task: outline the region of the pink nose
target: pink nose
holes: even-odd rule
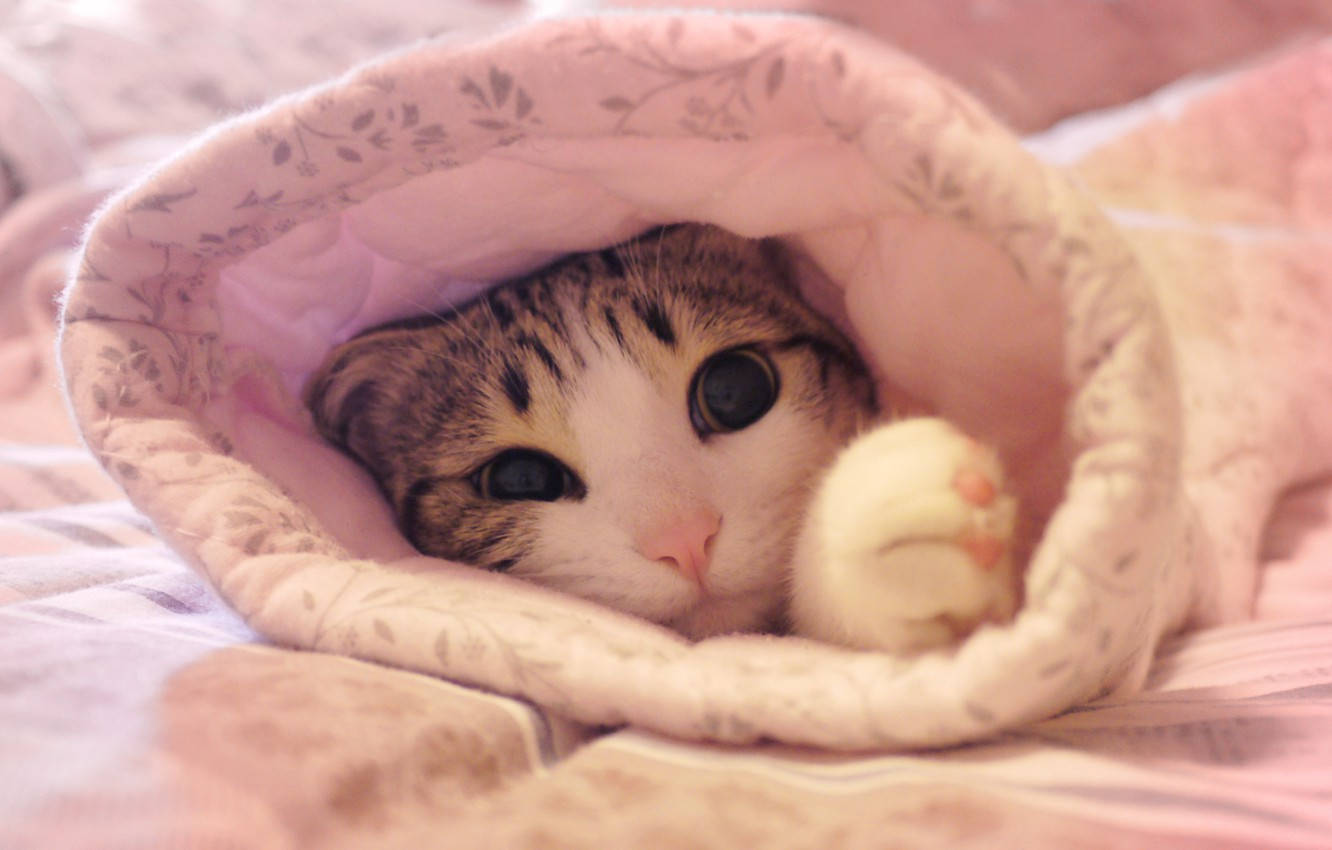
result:
[[[663,562],[703,589],[710,558],[711,543],[720,527],[721,517],[709,508],[699,508],[672,517],[640,534],[636,541],[636,550],[650,560]]]

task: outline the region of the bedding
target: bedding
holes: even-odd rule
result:
[[[878,659],[850,662],[829,650],[751,638],[687,649],[667,634],[537,594],[524,608],[510,603],[524,592],[468,574],[415,572],[363,589],[378,611],[322,604],[326,585],[292,583],[280,560],[288,555],[345,563],[358,576],[382,576],[371,564],[409,555],[373,512],[301,489],[301,464],[327,462],[314,448],[293,452],[299,419],[287,411],[304,362],[332,337],[401,307],[382,293],[407,292],[413,301],[432,289],[411,267],[449,273],[453,295],[575,244],[637,225],[616,202],[659,217],[700,207],[730,226],[775,227],[736,199],[663,196],[661,186],[635,187],[628,155],[609,203],[589,203],[598,232],[549,233],[536,200],[578,197],[529,166],[587,177],[588,163],[553,137],[591,117],[609,123],[654,119],[605,94],[598,108],[557,116],[540,108],[555,96],[490,60],[515,39],[566,31],[560,19],[464,48],[424,46],[387,62],[475,60],[456,88],[476,127],[449,152],[434,131],[411,135],[439,168],[441,186],[330,216],[346,198],[327,192],[243,232],[214,231],[218,209],[247,209],[248,185],[231,207],[195,201],[171,181],[186,172],[206,194],[232,176],[217,159],[285,168],[290,184],[360,191],[329,172],[363,167],[384,111],[361,124],[364,137],[303,159],[328,126],[276,120],[337,104],[353,90],[387,91],[384,63],[215,131],[105,208],[98,229],[116,221],[149,243],[201,238],[199,255],[247,255],[221,269],[217,311],[231,336],[214,394],[192,414],[212,426],[196,448],[167,461],[158,442],[179,440],[152,389],[206,362],[191,335],[153,377],[149,338],[122,333],[110,310],[152,303],[174,322],[215,321],[213,313],[154,300],[151,288],[93,295],[99,249],[120,264],[135,241],[91,242],[70,306],[64,362],[83,433],[117,480],[113,484],[76,445],[54,377],[50,295],[64,277],[72,231],[124,173],[101,172],[21,199],[5,211],[6,314],[3,592],[5,742],[0,843],[30,846],[418,846],[575,846],[847,843],[1136,846],[1165,837],[1175,846],[1319,846],[1328,825],[1329,756],[1328,487],[1317,482],[1288,496],[1266,533],[1258,622],[1192,630],[1153,649],[1171,614],[1138,631],[1112,669],[1089,675],[1065,666],[1072,689],[1032,707],[998,687],[993,703],[962,705],[960,720],[926,724],[914,688],[872,693],[882,714],[848,725],[849,702],[834,699],[821,727],[803,705],[763,703],[800,679],[816,687],[825,660],[846,676],[904,675]],[[1010,163],[1086,215],[1100,252],[1124,235],[1149,279],[1183,280],[1177,293],[1161,287],[1154,333],[1174,341],[1182,390],[1227,399],[1245,433],[1270,440],[1245,454],[1225,428],[1206,431],[1244,463],[1194,450],[1160,504],[1204,505],[1202,535],[1209,517],[1244,523],[1238,545],[1257,548],[1267,498],[1310,464],[1291,450],[1313,444],[1329,394],[1315,355],[1327,284],[1319,85],[1328,50],[1313,45],[1189,95],[1166,121],[1158,99],[1026,143],[1087,188],[1080,197],[976,115]],[[527,242],[486,243],[485,208],[460,225],[448,256],[389,262],[362,249],[414,251],[434,240],[403,232],[399,208],[451,196],[449,157],[474,156],[490,198],[537,186],[515,225]],[[749,45],[761,92],[818,81],[791,53],[780,68],[762,46],[796,30],[879,58],[879,47],[819,23],[762,17],[704,33]],[[313,308],[301,291],[346,264],[402,287],[377,293],[325,282]],[[1178,344],[1182,334],[1209,343],[1218,327],[1258,351],[1220,376],[1209,364],[1225,350]],[[654,665],[634,702],[603,661],[608,648]],[[385,604],[396,593],[437,593],[454,593],[447,608],[406,617]],[[889,66],[928,95],[951,88],[896,56]],[[561,656],[548,664],[513,634],[539,638],[558,626]],[[740,665],[805,665],[801,677],[745,668],[746,693],[722,679]],[[806,238],[810,256],[833,268],[846,242]],[[525,118],[542,120],[535,152],[511,135]],[[251,203],[270,211],[296,198],[268,185]],[[881,752],[978,738],[979,744],[932,753]],[[1239,399],[1294,399],[1278,411],[1233,403]],[[79,374],[143,376],[137,384],[88,381]],[[360,101],[345,108],[350,129],[368,114]],[[281,319],[314,315],[304,337]],[[755,173],[734,185],[782,188]],[[490,133],[486,157],[462,148]],[[342,611],[364,618],[359,630],[337,623]],[[1057,329],[1040,343],[1067,355]],[[403,99],[417,81],[403,77],[391,93]],[[1017,253],[1037,264],[1051,259],[1021,245]],[[104,409],[91,387],[116,388]],[[405,124],[421,116],[400,106],[392,118]],[[945,664],[925,671],[947,686]],[[1119,683],[1131,686],[1073,708]],[[827,151],[803,148],[811,166]],[[765,210],[786,210],[777,191]]]

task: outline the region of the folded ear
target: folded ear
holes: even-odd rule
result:
[[[312,413],[316,428],[323,437],[350,454],[371,470],[383,468],[381,429],[376,426],[389,411],[396,396],[394,376],[398,373],[392,363],[402,355],[405,344],[404,332],[400,330],[381,330],[358,336],[334,349],[309,379],[304,390],[304,401]]]
[[[772,281],[780,285],[784,290],[796,295],[800,295],[795,269],[795,261],[788,246],[778,238],[769,237],[758,241],[758,248],[764,264],[771,272],[770,277]]]

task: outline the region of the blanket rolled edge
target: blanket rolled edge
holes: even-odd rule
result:
[[[1178,622],[1189,587],[1173,556],[1184,527],[1178,493],[1178,401],[1164,328],[1140,270],[1109,224],[1067,181],[1023,153],[1015,140],[945,81],[860,36],[808,18],[631,15],[543,22],[474,46],[421,46],[217,128],[110,203],[91,227],[66,303],[61,346],[70,404],[91,449],[173,546],[199,567],[253,626],[282,641],[401,665],[533,699],[588,723],[635,723],[685,737],[738,742],[769,738],[845,749],[949,745],[1051,713],[1115,687],[1135,687],[1159,637]],[[983,629],[956,652],[904,662],[778,640],[723,639],[689,647],[658,629],[518,584],[446,569],[407,574],[390,563],[353,559],[302,500],[238,451],[237,420],[217,411],[237,379],[230,332],[215,302],[221,273],[313,222],[340,219],[355,206],[434,175],[463,174],[475,162],[537,161],[556,173],[579,142],[685,146],[721,159],[778,134],[806,134],[856,149],[876,179],[868,203],[851,210],[874,224],[923,215],[983,236],[1001,249],[1028,284],[1063,304],[1063,375],[1073,393],[1064,426],[1078,450],[1066,491],[1031,562],[1023,612],[1010,627]],[[627,207],[620,226],[691,213],[754,236],[780,232],[773,209],[750,212],[630,181],[611,169],[598,182]],[[733,79],[750,112],[713,113],[700,87]],[[532,257],[565,243],[516,245]],[[562,234],[595,244],[609,233]],[[633,83],[661,98],[625,96]]]

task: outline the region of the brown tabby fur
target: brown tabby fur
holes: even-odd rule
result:
[[[538,448],[562,460],[580,481],[567,498],[582,498],[581,459],[565,418],[589,360],[613,354],[627,358],[650,375],[665,374],[667,362],[684,361],[690,374],[709,354],[742,344],[759,347],[778,368],[782,401],[830,422],[832,401],[852,397],[863,414],[849,431],[875,414],[873,388],[865,367],[849,341],[799,299],[781,252],[774,243],[742,239],[712,227],[679,224],[599,252],[575,255],[525,277],[501,285],[446,314],[407,319],[372,328],[334,350],[308,384],[306,398],[321,434],[356,458],[375,477],[395,510],[403,533],[421,552],[503,571],[522,561],[531,546],[539,503],[483,499],[473,481],[476,470],[502,450],[513,447]],[[680,416],[688,416],[686,393],[680,393]]]

